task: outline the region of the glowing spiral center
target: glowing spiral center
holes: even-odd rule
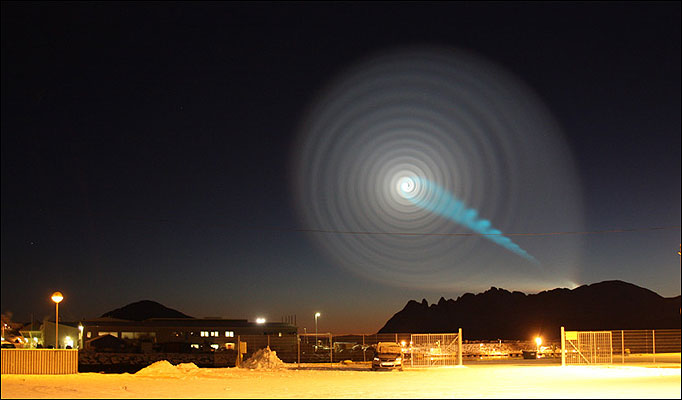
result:
[[[415,188],[415,183],[413,179],[409,177],[402,177],[399,181],[398,187],[398,191],[401,196],[408,198],[414,192]]]

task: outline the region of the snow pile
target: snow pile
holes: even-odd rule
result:
[[[275,351],[271,350],[268,345],[268,347],[259,350],[255,353],[246,361],[240,367],[251,369],[276,369],[285,368],[286,364],[282,360],[278,358]]]
[[[139,376],[158,377],[167,376],[171,376],[175,377],[183,373],[180,371],[167,360],[163,360],[161,361],[157,361],[135,373],[135,375]]]
[[[187,363],[181,363],[176,366],[176,369],[179,371],[186,372],[190,372],[198,370],[200,368],[195,364],[191,362]]]
[[[181,363],[175,366],[165,359],[161,361],[158,361],[138,371],[135,375],[146,377],[163,377],[184,378],[188,376],[196,376],[199,372],[199,367],[193,363]]]

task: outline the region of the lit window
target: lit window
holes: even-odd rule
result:
[[[209,332],[207,331],[201,331],[200,334],[201,337],[207,337],[209,336]]]
[[[218,350],[220,346],[218,345],[220,344],[216,344],[214,343],[210,345],[210,347],[216,350]]]
[[[196,344],[192,343],[194,344],[190,344],[191,349],[192,348],[199,349],[199,344]]]
[[[234,337],[234,331],[225,331],[225,337]]]
[[[230,350],[234,350],[235,348],[235,344],[233,343],[225,343],[225,345],[226,349]]]
[[[211,337],[218,337],[219,335],[219,331],[211,331],[210,334]]]

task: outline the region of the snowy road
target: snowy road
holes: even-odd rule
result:
[[[650,368],[623,366],[600,367],[520,366],[478,364],[461,367],[415,370],[374,372],[349,366],[345,369],[328,370],[308,369],[296,370],[294,366],[271,370],[227,368],[182,368],[177,367],[150,369],[144,374],[110,374],[88,373],[58,376],[16,375],[2,375],[2,398],[414,398],[675,398],[681,398],[680,365],[672,368]]]

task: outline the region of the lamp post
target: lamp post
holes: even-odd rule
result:
[[[59,348],[58,335],[58,304],[62,301],[64,297],[63,297],[62,293],[57,291],[53,293],[51,299],[55,302],[56,308],[56,316],[55,331],[55,335],[56,339],[55,348],[57,349]]]
[[[84,327],[83,325],[79,323],[78,328],[79,332],[78,343],[78,349],[82,349],[83,347],[83,337]]]
[[[318,338],[317,340],[318,334],[318,330],[317,319],[322,315],[318,312],[316,312],[314,316],[315,318],[315,351],[317,350],[318,342]]]
[[[536,358],[539,358],[540,354],[540,346],[542,343],[542,338],[538,336],[538,337],[535,338],[536,346]]]

